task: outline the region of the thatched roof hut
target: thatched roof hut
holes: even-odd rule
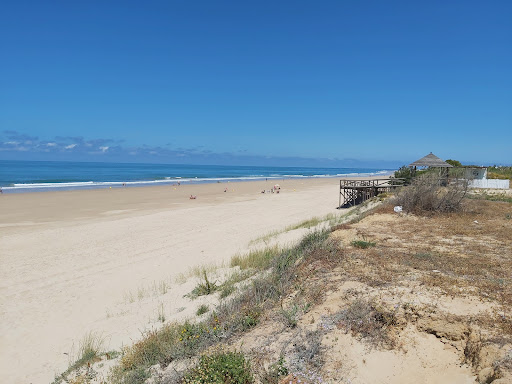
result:
[[[416,161],[410,164],[409,167],[425,167],[444,168],[448,168],[452,167],[452,166],[433,154],[431,153]]]

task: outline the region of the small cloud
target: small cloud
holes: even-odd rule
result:
[[[109,148],[109,146],[100,146],[99,148],[104,154]]]
[[[8,139],[12,140],[21,141],[38,141],[38,137],[36,136],[32,136],[20,133],[16,131],[10,130],[4,130],[2,133],[6,135]]]
[[[48,147],[55,147],[57,144],[54,142],[49,142],[45,145]]]
[[[76,144],[71,144],[66,146],[65,145],[65,149],[72,149],[76,147],[78,145]]]

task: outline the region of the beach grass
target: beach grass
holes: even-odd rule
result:
[[[179,273],[174,280],[176,284],[181,284],[185,283],[188,279],[193,277],[197,278],[201,278],[205,270],[209,275],[214,274],[217,270],[224,267],[224,264],[204,264],[206,265],[196,266],[191,267],[184,273]]]
[[[70,360],[72,362],[66,371],[60,375],[56,376],[52,384],[59,384],[66,381],[67,376],[72,372],[74,372],[85,366],[89,366],[93,363],[99,360],[102,355],[106,354],[104,347],[105,339],[100,334],[93,332],[87,332],[79,343],[77,351],[76,351],[70,355]],[[111,355],[117,355],[114,351]]]
[[[198,316],[200,316],[208,312],[209,310],[209,309],[208,305],[204,304],[203,304],[197,309],[196,314]]]
[[[254,239],[249,242],[249,246],[262,242],[269,244],[270,240],[284,233],[300,229],[319,229],[322,225],[327,228],[350,221],[352,218],[357,217],[364,211],[370,208],[376,201],[368,200],[362,204],[348,209],[339,214],[335,213],[330,213],[320,217],[315,216],[297,223],[288,226],[280,230],[274,230],[269,232],[264,235]],[[391,193],[386,196],[378,199],[379,202],[391,196]]]
[[[247,254],[243,255],[237,254],[231,258],[230,266],[233,268],[238,266],[241,270],[245,270],[251,268],[258,270],[265,269],[269,267],[271,261],[281,250],[277,245],[272,247],[268,247],[260,250],[256,250],[252,251]]]
[[[239,288],[234,298],[223,300],[205,320],[195,323],[190,322],[167,324],[160,329],[149,332],[140,341],[125,349],[119,365],[113,370],[112,383],[136,383],[149,377],[148,368],[156,363],[167,364],[176,359],[197,355],[211,346],[220,343],[225,343],[231,338],[256,326],[260,321],[262,313],[276,304],[279,300],[295,282],[296,263],[300,259],[329,257],[330,253],[339,251],[331,246],[327,252],[318,251],[328,238],[330,230],[309,232],[296,247],[282,249],[274,248],[262,252],[234,258],[233,266],[256,269],[269,272],[255,276],[248,284]],[[231,275],[225,287],[231,287],[250,275],[241,271]],[[204,269],[201,284],[207,285],[208,275]],[[288,317],[291,326],[294,322],[293,306]]]
[[[164,304],[162,303],[160,303],[158,307],[158,316],[157,318],[159,322],[164,323],[166,319],[164,307]]]
[[[161,296],[167,294],[171,286],[170,280],[163,280],[159,281],[153,281],[151,285],[145,286],[140,286],[134,291],[129,291],[123,294],[123,299],[125,303],[132,303],[143,300],[149,297],[156,297]]]

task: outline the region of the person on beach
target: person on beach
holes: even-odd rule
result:
[[[190,199],[195,199],[198,197],[194,195],[190,195]]]

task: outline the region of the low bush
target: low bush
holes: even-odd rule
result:
[[[241,352],[227,352],[222,350],[218,350],[210,354],[201,356],[200,360],[198,365],[185,375],[183,382],[187,384],[252,384],[254,380],[249,363]]]
[[[208,277],[207,271],[204,268],[201,275],[201,280],[191,293],[192,296],[200,296],[209,295],[216,291],[218,287],[217,288],[216,282],[211,282]]]
[[[298,322],[299,308],[297,304],[293,304],[290,308],[286,309],[281,309],[280,314],[286,326],[290,328],[294,328],[297,326]]]
[[[203,314],[208,312],[209,308],[207,305],[204,304],[202,305],[197,309],[196,314],[198,316],[202,315]]]
[[[440,179],[437,174],[427,174],[422,176],[415,178],[410,186],[405,187],[398,193],[393,202],[396,205],[402,206],[404,211],[417,213],[426,212],[455,212],[462,209],[462,202],[467,193],[468,188],[468,184],[467,180],[459,180],[443,186],[444,180]]]
[[[125,349],[119,365],[113,369],[110,379],[113,384],[124,383],[129,384],[142,383],[149,375],[148,368],[153,365],[158,364],[165,366],[175,360],[194,356],[200,351],[212,345],[217,342],[220,336],[220,330],[216,321],[212,318],[199,323],[186,322],[182,324],[169,324],[158,330],[149,332],[139,341],[132,346]]]
[[[224,286],[223,286],[220,292],[220,298],[223,299],[231,295],[235,290],[235,289],[234,285],[226,285]]]
[[[389,347],[394,345],[394,341],[390,336],[389,330],[391,326],[396,326],[398,322],[394,313],[386,310],[382,308],[370,301],[360,299],[352,302],[349,307],[340,311],[333,316],[333,320],[340,327],[345,329],[353,334],[362,338],[376,345]]]
[[[351,245],[357,248],[365,249],[376,246],[376,243],[374,242],[362,240],[355,240],[351,242]]]
[[[286,362],[283,356],[280,356],[279,360],[266,369],[263,369],[263,373],[259,374],[259,381],[263,384],[278,384],[283,377],[288,375],[289,371],[287,365],[286,367]]]

